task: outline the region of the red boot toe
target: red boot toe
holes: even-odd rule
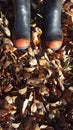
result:
[[[19,49],[25,49],[29,48],[30,44],[30,40],[19,38],[21,39],[14,40],[14,44],[16,48],[17,47]]]

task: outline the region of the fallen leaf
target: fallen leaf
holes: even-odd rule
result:
[[[13,88],[12,84],[8,84],[5,89],[4,92],[8,92]]]
[[[41,42],[40,37],[42,33],[42,30],[40,28],[36,27],[35,28],[35,29],[32,34],[32,39],[35,46],[39,44]]]
[[[42,125],[41,124],[40,129],[46,129],[47,127],[47,125]]]
[[[27,68],[25,66],[24,69],[28,72],[32,72],[37,68],[33,67]]]
[[[47,63],[48,62],[44,59],[43,58],[39,59],[39,63],[41,66],[45,66]]]
[[[20,126],[21,123],[12,123],[12,127],[16,129]]]
[[[4,109],[5,110],[1,109],[3,110],[0,109],[0,117],[5,116],[8,114],[8,110]]]
[[[11,63],[12,65],[12,61],[11,60],[7,60],[4,65],[3,67],[4,67],[5,70]]]
[[[33,103],[31,107],[31,112],[34,113],[37,111],[37,107],[35,103]]]
[[[24,103],[23,101],[22,113],[23,115],[27,107],[29,100],[30,99],[25,99]]]
[[[30,66],[36,66],[37,65],[37,61],[34,57],[33,59],[30,59],[29,62]]]
[[[27,91],[27,87],[23,88],[18,90],[21,95],[25,94]]]

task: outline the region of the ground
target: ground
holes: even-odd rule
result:
[[[0,130],[54,130],[73,130],[73,0],[63,0],[62,3],[62,27],[64,38],[63,45],[61,49],[57,52],[53,52],[52,50],[48,48],[48,49],[43,47],[43,43],[40,38],[42,31],[41,24],[43,17],[42,11],[44,6],[43,1],[39,0],[41,1],[36,2],[32,1],[32,5],[34,12],[34,13],[31,19],[32,39],[31,43],[31,47],[27,50],[19,50],[13,46],[12,37],[12,30],[14,21],[13,8],[11,1],[5,2],[0,2]]]

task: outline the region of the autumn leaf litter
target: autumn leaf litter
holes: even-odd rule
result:
[[[64,39],[64,43],[60,51],[54,53],[51,49],[47,49],[43,48],[40,36],[41,36],[42,32],[41,28],[38,25],[37,20],[38,18],[41,22],[41,16],[39,19],[37,15],[35,15],[36,19],[34,18],[33,17],[33,22],[31,22],[32,34],[32,43],[31,47],[27,50],[17,50],[13,45],[13,43],[11,39],[11,32],[9,28],[9,21],[8,21],[6,13],[0,12],[1,13],[0,24],[0,129],[3,130],[57,130],[73,130],[73,41],[72,36],[73,38],[72,31],[73,24],[72,17],[72,10],[73,2],[69,0],[69,2],[65,0],[63,3],[62,22],[62,26],[64,33],[65,37]],[[13,18],[13,16],[9,14],[9,18]],[[37,13],[41,15],[42,16],[38,9]],[[9,10],[12,9],[12,6],[10,6]],[[40,1],[41,5],[43,1]]]

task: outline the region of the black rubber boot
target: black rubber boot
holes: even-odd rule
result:
[[[45,23],[45,41],[47,46],[54,50],[57,50],[61,48],[63,39],[62,36],[63,38],[62,34],[61,23],[61,8],[62,0],[45,0],[45,17],[44,15]]]
[[[30,18],[31,14],[30,9],[30,0],[13,0],[14,10],[15,22],[13,32],[13,38],[14,44],[17,48],[22,49],[27,49],[30,45]]]

